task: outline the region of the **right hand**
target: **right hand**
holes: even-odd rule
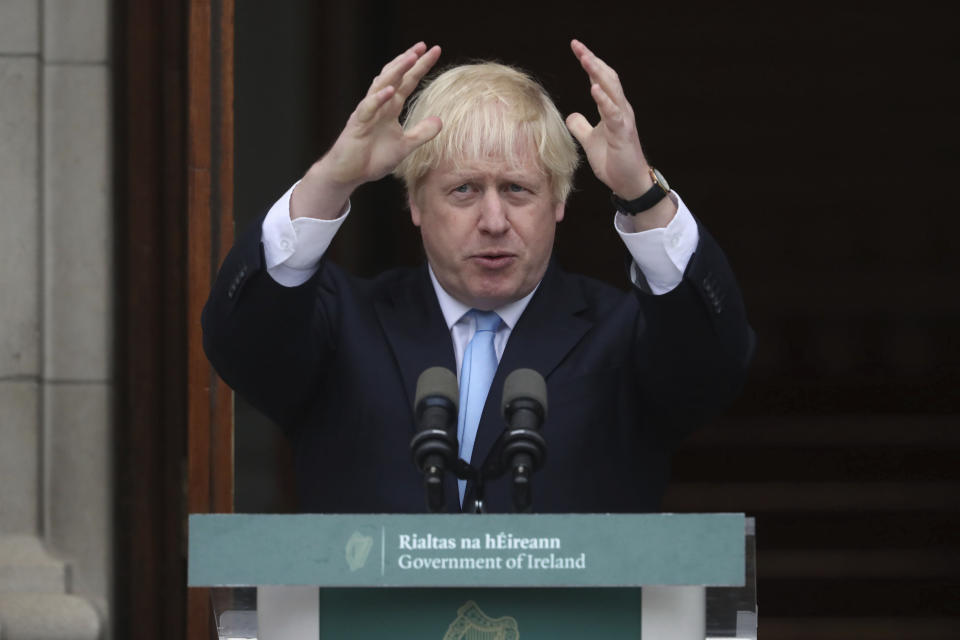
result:
[[[440,56],[440,46],[428,48],[421,41],[385,65],[379,75],[375,77],[365,97],[358,105],[331,149],[312,166],[294,191],[291,201],[291,217],[310,217],[332,219],[340,215],[351,192],[362,184],[382,178],[391,172],[412,151],[438,134],[442,126],[440,118],[432,115],[405,132],[399,122],[399,116],[406,100]]]

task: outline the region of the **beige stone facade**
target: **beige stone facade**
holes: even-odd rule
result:
[[[0,341],[0,537],[0,638],[108,638],[112,581],[112,391],[113,253],[109,27],[108,0],[0,0]]]

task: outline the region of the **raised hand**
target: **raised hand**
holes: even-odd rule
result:
[[[652,186],[649,170],[639,139],[633,110],[625,95],[617,73],[582,43],[573,39],[570,46],[588,76],[591,84],[590,91],[599,111],[600,122],[593,127],[581,113],[572,113],[566,120],[567,126],[583,147],[590,165],[595,175],[620,197],[628,200],[637,198]]]
[[[339,214],[351,192],[363,183],[379,179],[390,173],[409,153],[438,134],[443,124],[438,117],[428,117],[406,132],[402,128],[398,120],[405,101],[441,55],[439,45],[428,49],[421,41],[388,63],[372,82],[367,94],[354,111],[333,146],[308,172],[294,192],[291,204],[291,216],[298,217],[334,218]]]

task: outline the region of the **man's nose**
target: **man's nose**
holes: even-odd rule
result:
[[[509,221],[507,217],[507,205],[503,200],[502,195],[497,190],[491,189],[484,193],[483,197],[480,202],[480,215],[478,223],[479,229],[487,233],[494,234],[504,234],[509,228]]]

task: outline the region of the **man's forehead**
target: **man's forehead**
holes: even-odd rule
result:
[[[490,157],[479,159],[442,160],[437,166],[428,172],[428,178],[432,175],[442,179],[490,178],[505,179],[546,180],[546,174],[537,157],[526,155],[512,158],[500,157]]]

